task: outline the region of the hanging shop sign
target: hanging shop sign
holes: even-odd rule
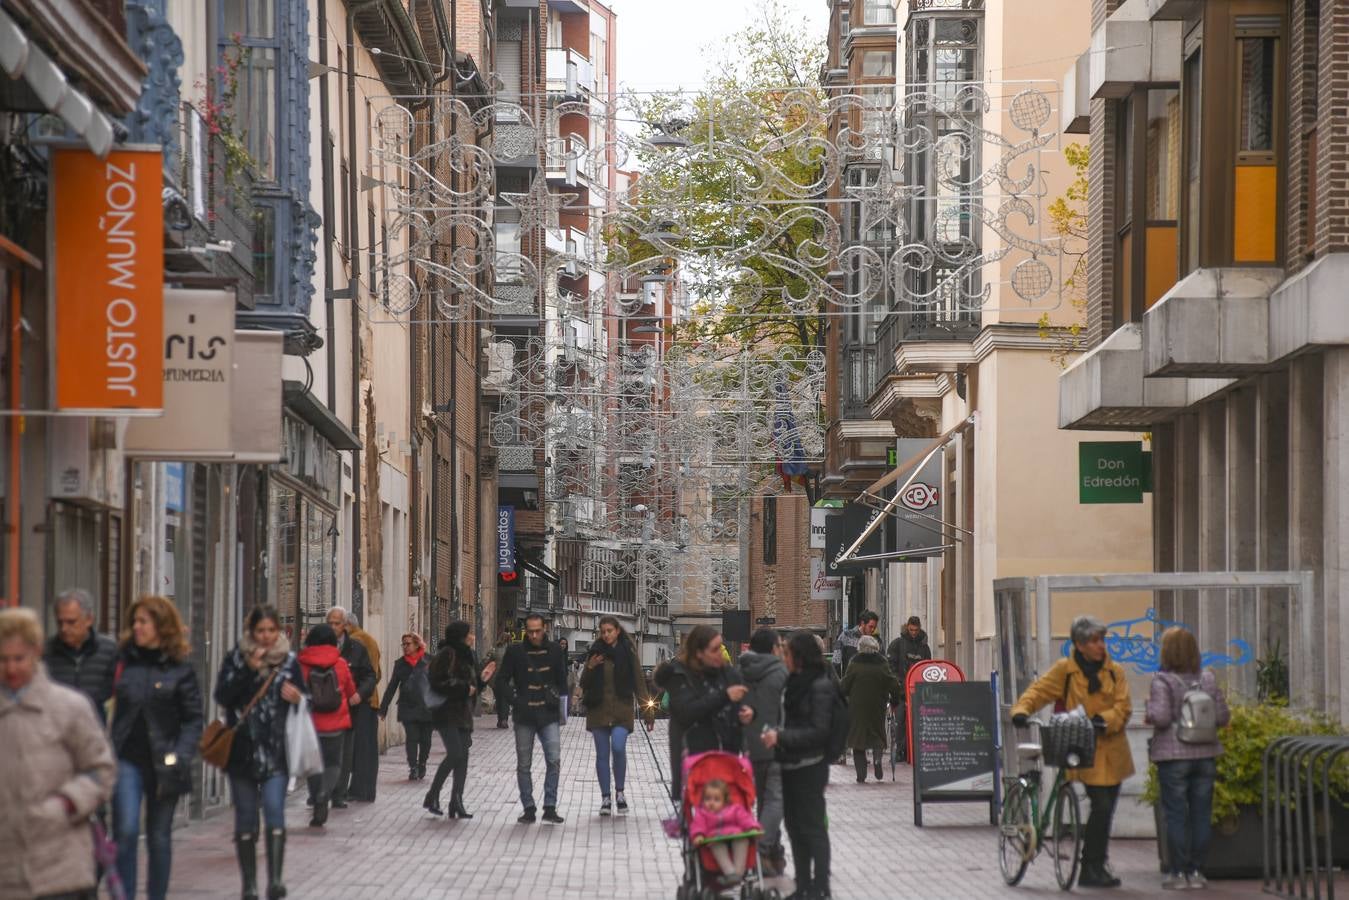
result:
[[[1126,442],[1083,442],[1079,444],[1079,502],[1083,504],[1141,503],[1145,492],[1151,489],[1150,454],[1145,454],[1139,441]]]
[[[895,550],[925,550],[926,552],[897,560],[919,562],[929,556],[940,555],[941,551],[933,549],[947,543],[943,538],[942,456],[934,453],[914,478],[898,480],[896,487],[909,481],[900,492],[899,501],[895,508]],[[901,439],[896,442],[897,458],[907,461],[926,454],[932,447],[931,439],[915,439]]]
[[[497,550],[498,572],[502,575],[513,579],[516,574],[515,547],[515,515],[513,506],[499,506],[497,516]]]
[[[811,579],[810,600],[815,601],[835,601],[841,598],[842,592],[842,576],[832,575],[827,572],[825,560],[817,558],[810,558],[810,575]]]
[[[59,410],[117,411],[122,414],[152,413],[161,409],[164,383],[161,352],[164,328],[163,261],[162,150],[119,149],[101,159],[84,149],[53,149],[49,201],[51,228],[49,303],[54,334],[52,367],[55,405]]]
[[[133,420],[128,428],[126,446],[129,453],[167,457],[231,457],[233,441],[234,319],[235,296],[230,291],[169,289],[163,293],[164,337],[162,348],[163,416]],[[275,387],[279,398],[279,383]]]
[[[810,513],[810,526],[809,549],[824,549],[826,545],[826,530],[827,522],[830,516],[837,514],[837,511],[823,508],[811,508]]]

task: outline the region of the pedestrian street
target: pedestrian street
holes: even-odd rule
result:
[[[491,716],[477,718],[465,801],[473,820],[451,820],[429,816],[420,806],[428,783],[408,783],[402,747],[392,746],[383,754],[377,802],[334,811],[325,829],[309,829],[303,790],[293,792],[289,802],[286,878],[290,898],[333,900],[364,898],[528,898],[532,900],[579,898],[674,897],[682,874],[678,843],[666,837],[660,821],[671,814],[645,736],[636,732],[629,738],[627,795],[633,811],[627,817],[599,818],[592,739],[578,719],[564,725],[559,811],[567,821],[559,826],[519,825],[513,731],[496,729]],[[986,810],[980,805],[925,806],[925,828],[914,828],[907,767],[897,766],[897,780],[856,784],[852,766],[832,766],[828,800],[835,898],[920,898],[1059,897],[1048,862],[1033,865],[1019,888],[1004,887],[998,871],[995,830],[986,824]],[[237,898],[239,881],[231,844],[232,816],[226,812],[175,831],[171,898]],[[1112,897],[1160,897],[1154,841],[1117,839],[1111,843],[1111,863],[1125,887],[1104,893]],[[1205,896],[1211,899],[1260,896],[1259,882],[1214,882]],[[651,738],[662,769],[667,767],[666,720],[659,720]],[[544,765],[536,746],[534,773],[536,793],[541,789]],[[770,882],[785,895],[793,889],[790,877]],[[437,742],[430,759],[432,770],[442,754]]]

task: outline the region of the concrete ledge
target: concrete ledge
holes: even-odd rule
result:
[[[897,405],[905,399],[940,399],[945,393],[944,387],[938,384],[938,378],[931,376],[904,376],[890,375],[885,378],[876,389],[869,401],[868,407],[874,418],[883,419],[891,415]]]
[[[1183,379],[1161,379],[1148,382],[1143,376],[1143,349],[1141,327],[1135,323],[1119,328],[1095,349],[1079,358],[1059,378],[1059,428],[1064,429],[1102,429],[1143,430],[1182,409],[1186,402],[1186,386]]]
[[[972,343],[968,341],[912,341],[899,344],[895,352],[895,373],[902,375],[930,373],[957,372],[961,367],[977,363],[977,355]]]
[[[1089,95],[1093,98],[1121,98],[1127,95],[1139,84],[1180,82],[1182,76],[1183,56],[1183,23],[1176,21],[1150,21],[1147,0],[1129,0],[1093,32],[1089,54]]]
[[[1195,270],[1178,283],[1144,315],[1145,346],[1144,375],[1148,377],[1169,376],[1226,376],[1243,374],[1263,368],[1270,363],[1269,330],[1269,298],[1283,277],[1282,269],[1245,267]]]
[[[1272,293],[1269,304],[1268,329],[1268,355],[1271,360],[1278,360],[1316,346],[1349,344],[1349,316],[1346,312],[1346,295],[1349,290],[1349,254],[1338,253],[1325,256],[1287,280]]]
[[[1062,133],[1081,134],[1090,134],[1090,65],[1091,55],[1089,51],[1083,53],[1064,74],[1060,111],[1061,129]]]

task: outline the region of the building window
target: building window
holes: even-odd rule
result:
[[[863,25],[893,25],[896,21],[896,11],[891,0],[862,0],[863,6]]]
[[[1278,214],[1281,167],[1279,118],[1282,114],[1283,63],[1280,45],[1281,17],[1276,15],[1235,16],[1235,136],[1236,141],[1231,203],[1232,259],[1234,263],[1274,263],[1278,256]]]
[[[238,2],[234,0],[221,0],[222,28],[220,42],[222,58],[238,65],[234,113],[237,127],[255,165],[257,178],[264,182],[276,180],[277,136],[277,66],[279,49],[274,8],[271,2]],[[218,88],[222,94],[230,88],[222,83]]]
[[[1116,326],[1136,321],[1176,283],[1179,267],[1179,227],[1182,114],[1179,89],[1140,89],[1119,105],[1117,164],[1118,265],[1114,310]]]
[[[266,304],[273,302],[276,290],[276,268],[275,264],[277,213],[276,207],[266,203],[258,203],[255,208],[255,218],[252,251],[255,303]]]
[[[861,58],[860,73],[863,78],[892,78],[895,74],[895,51],[889,50],[865,50],[860,53]]]
[[[1184,70],[1183,93],[1185,177],[1184,190],[1185,195],[1183,244],[1184,248],[1183,272],[1187,274],[1199,267],[1201,172],[1201,97],[1202,51],[1197,49],[1186,58]]]

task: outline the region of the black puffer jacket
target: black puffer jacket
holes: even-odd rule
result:
[[[906,630],[887,647],[887,655],[892,669],[898,678],[902,689],[909,669],[915,663],[932,658],[932,652],[928,643],[928,637],[925,631],[920,630],[916,637],[910,638]]]
[[[682,734],[685,748],[689,754],[721,749],[736,753],[742,749],[742,732],[738,717],[741,704],[732,702],[726,692],[728,687],[744,683],[738,670],[731,666],[693,671],[681,661],[671,663],[666,683],[670,698],[670,714]]]
[[[259,781],[288,772],[286,758],[286,719],[291,705],[282,698],[281,690],[287,679],[304,691],[304,682],[299,664],[294,653],[288,653],[266,692],[250,712],[245,722],[236,729],[227,771],[232,774]],[[256,672],[249,667],[240,648],[236,647],[226,658],[219,674],[214,694],[216,700],[227,712],[227,724],[236,726],[239,714],[249,703],[268,677],[266,672]]]
[[[124,647],[119,656],[114,693],[116,703],[111,735],[114,752],[122,759],[140,720],[144,721],[149,741],[150,761],[160,793],[182,794],[191,790],[191,763],[196,754],[203,726],[202,698],[195,672],[187,662],[172,660],[160,650],[133,646]]]
[[[419,681],[424,683],[430,660],[430,656],[422,656],[414,667],[403,657],[399,657],[393,667],[390,680],[381,698],[381,717],[385,716],[399,694],[401,687],[401,697],[398,701],[397,721],[401,723],[426,723],[432,720],[430,711],[426,708],[423,695],[418,688]]]
[[[798,767],[823,761],[827,752],[831,730],[831,718],[833,703],[839,689],[828,670],[792,673],[788,678],[784,694],[784,717],[776,748],[777,757],[786,768]]]
[[[101,722],[105,717],[104,706],[112,695],[114,674],[119,653],[117,643],[113,638],[92,631],[80,648],[72,649],[57,636],[49,639],[44,657],[49,676],[54,681],[78,690],[91,699]]]

